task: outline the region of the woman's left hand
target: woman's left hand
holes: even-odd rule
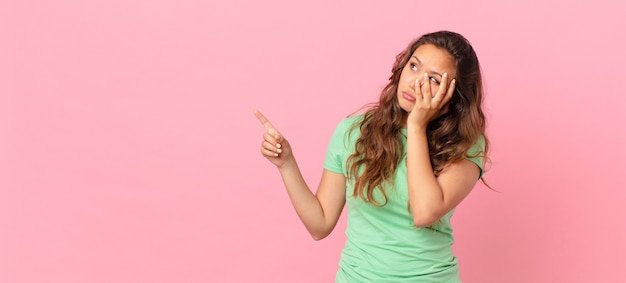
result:
[[[454,93],[456,80],[454,79],[448,83],[447,73],[444,73],[438,90],[435,95],[432,96],[430,80],[428,74],[425,72],[423,80],[417,79],[415,85],[416,100],[413,108],[408,117],[407,124],[408,129],[414,128],[422,130],[426,129],[428,123],[447,112],[447,105]]]

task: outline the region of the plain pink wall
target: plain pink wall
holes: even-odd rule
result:
[[[0,282],[332,282],[344,239],[345,218],[329,238],[317,243],[311,239],[293,211],[276,170],[258,154],[263,129],[251,113],[257,107],[292,141],[304,175],[312,187],[317,187],[327,141],[339,120],[377,97],[385,83],[395,56],[411,39],[427,32],[443,29],[461,32],[472,41],[481,61],[485,79],[493,165],[486,178],[498,193],[479,185],[459,208],[453,219],[463,282],[617,282],[626,278],[626,218],[625,143],[625,1],[467,1],[437,2],[415,1],[169,1],[4,1],[0,1]]]

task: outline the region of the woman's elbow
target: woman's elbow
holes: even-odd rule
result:
[[[310,233],[310,234],[313,239],[313,240],[318,241],[319,241],[327,237],[330,233]]]
[[[431,226],[432,225],[439,221],[440,217],[431,214],[425,215],[426,214],[422,214],[418,215],[414,215],[413,218],[414,225],[419,228]]]
[[[310,229],[308,231],[311,236],[315,241],[319,241],[327,237],[332,231],[332,229],[323,228],[319,228],[314,230]]]

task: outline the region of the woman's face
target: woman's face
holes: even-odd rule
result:
[[[415,105],[416,89],[419,85],[415,81],[425,82],[424,73],[428,73],[431,87],[431,93],[434,97],[438,90],[443,78],[443,74],[447,72],[448,76],[448,82],[456,78],[456,61],[448,51],[431,44],[423,44],[416,49],[402,71],[400,77],[397,90],[397,98],[402,109],[410,113]]]

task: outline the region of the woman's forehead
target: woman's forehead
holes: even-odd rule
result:
[[[444,49],[431,44],[424,44],[420,46],[413,52],[412,57],[413,58],[418,61],[418,63],[433,69],[443,72],[448,72],[449,74],[456,71],[456,60],[448,51]]]

